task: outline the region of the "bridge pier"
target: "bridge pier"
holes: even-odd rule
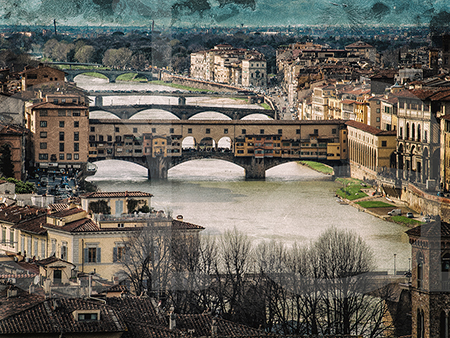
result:
[[[250,159],[249,159],[248,163],[243,165],[243,166],[245,170],[245,178],[247,179],[260,180],[264,180],[265,178],[265,173],[266,169],[264,161],[264,158],[252,158]]]
[[[151,156],[146,156],[146,159],[148,171],[148,179],[150,180],[167,179],[168,172],[169,166],[169,158],[166,158],[162,156],[153,157]]]
[[[103,96],[99,95],[100,96],[95,96],[95,106],[101,107],[102,105],[103,107]]]

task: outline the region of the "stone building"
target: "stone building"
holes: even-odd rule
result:
[[[40,64],[37,68],[30,67],[26,67],[25,70],[20,73],[21,79],[22,91],[31,90],[33,86],[44,83],[53,84],[57,86],[63,85],[65,80],[65,72],[60,70]]]
[[[412,278],[411,282],[412,324],[412,338],[424,338],[449,337],[450,330],[450,225],[449,223],[438,221],[423,224],[407,231],[412,248]]]

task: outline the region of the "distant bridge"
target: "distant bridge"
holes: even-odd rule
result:
[[[126,105],[104,106],[91,106],[89,111],[104,111],[109,112],[122,119],[129,119],[136,114],[144,110],[155,109],[164,110],[170,112],[180,119],[182,120],[186,120],[199,113],[212,111],[221,113],[229,117],[234,120],[239,120],[246,116],[253,114],[263,114],[275,119],[275,110],[248,108],[218,107],[216,106],[212,107],[192,105],[175,105],[153,104],[139,104],[137,105]]]
[[[346,175],[348,170],[346,124],[341,120],[307,121],[249,120],[132,120],[90,119],[89,162],[112,159],[123,160],[139,164],[147,168],[149,179],[166,179],[169,169],[177,165],[191,160],[209,158],[222,160],[234,163],[245,169],[246,179],[264,179],[266,170],[283,163],[301,160],[313,160],[332,166],[337,176]],[[228,139],[232,145],[229,149],[217,147],[222,139]],[[183,141],[187,138],[192,138],[194,147],[189,149],[183,148]]]
[[[133,73],[137,73],[137,76],[143,77],[150,81],[153,80],[153,71],[142,71],[122,70],[124,71],[118,70],[111,70],[97,69],[64,69],[66,80],[73,83],[75,77],[80,74],[89,73],[93,72],[101,74],[108,78],[110,83],[114,83],[119,76],[125,74]]]

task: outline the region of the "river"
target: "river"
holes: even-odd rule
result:
[[[408,270],[411,250],[406,233],[406,227],[374,217],[348,205],[341,205],[336,202],[335,193],[340,184],[329,180],[329,176],[318,173],[294,162],[278,166],[267,171],[265,181],[245,181],[243,169],[234,164],[216,160],[197,160],[182,164],[169,170],[169,178],[165,181],[148,181],[146,169],[131,163],[116,161],[107,161],[97,162],[98,168],[97,174],[89,179],[104,191],[143,191],[153,194],[152,206],[160,210],[183,216],[185,221],[205,227],[204,233],[215,235],[235,227],[256,241],[280,240],[290,246],[295,242],[307,244],[330,226],[349,229],[361,235],[372,248],[376,259],[378,270],[387,270],[392,273],[395,261],[397,270]],[[83,80],[77,84],[85,89],[112,90],[152,89],[150,84],[109,84],[97,79],[93,80],[78,76]],[[128,98],[128,103],[136,103],[139,97],[133,96]]]

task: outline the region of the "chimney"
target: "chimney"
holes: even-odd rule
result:
[[[176,319],[174,311],[174,309],[172,306],[170,309],[169,327],[170,330],[174,330],[176,327]]]

